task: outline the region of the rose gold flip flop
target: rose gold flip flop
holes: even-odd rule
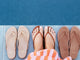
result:
[[[58,44],[61,56],[63,58],[67,57],[69,54],[69,46],[68,41],[69,43],[69,29],[65,26],[66,27],[62,27],[59,31],[57,36],[58,38]]]
[[[25,58],[27,53],[28,48],[29,38],[30,35],[28,29],[24,26],[20,26],[18,30],[18,56],[21,58]]]
[[[17,35],[17,31],[15,27],[12,27],[8,29],[6,33],[6,46],[7,54],[9,59],[14,59],[16,55],[16,45]]]
[[[33,42],[34,50],[37,51],[44,49],[43,48],[43,27],[41,26],[37,26],[33,29],[32,34]]]
[[[76,27],[75,26],[73,27],[72,28],[70,32],[70,56],[73,58],[71,59],[75,59],[77,57],[79,50],[79,46],[80,34],[80,30]]]
[[[46,26],[44,30],[44,34],[45,44],[45,48],[48,49],[54,49],[55,47],[56,34],[52,27],[48,26]]]

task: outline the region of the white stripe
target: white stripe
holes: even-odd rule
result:
[[[40,56],[40,51],[38,51],[37,54],[37,56]]]
[[[73,59],[69,56],[63,60],[67,60],[68,57],[70,60],[71,60]]]
[[[47,54],[47,50],[46,48],[43,52],[43,56],[46,56]]]
[[[72,60],[72,59],[69,55],[69,59]]]
[[[25,60],[27,60],[26,58]]]
[[[31,53],[30,56],[33,57],[34,57],[34,53]]]
[[[36,60],[36,56],[35,56],[30,59],[32,60]]]
[[[51,56],[52,57],[54,50],[52,49],[51,48],[49,56]]]
[[[50,56],[48,56],[48,60],[52,60],[52,57]]]
[[[66,60],[68,59],[63,59]]]
[[[41,56],[40,60],[44,60],[44,56]]]

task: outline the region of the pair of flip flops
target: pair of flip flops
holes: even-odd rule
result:
[[[46,49],[51,49],[55,47],[56,34],[55,34],[55,31],[52,29],[52,27],[49,27],[49,26],[45,27],[43,32],[43,27],[42,26],[37,26],[33,29],[33,31],[32,31],[33,45],[34,45],[34,49],[35,51],[38,51],[43,49],[43,38],[46,39],[44,40],[45,41],[45,47]],[[44,33],[44,34],[43,33]],[[44,36],[43,36],[44,35]]]
[[[7,55],[8,55],[9,59],[14,59],[16,55],[16,45],[18,41],[18,45],[17,46],[18,46],[18,55],[20,58],[25,58],[26,54],[27,54],[27,49],[28,49],[29,33],[28,29],[25,27],[24,26],[20,26],[17,33],[17,29],[14,27],[9,28],[6,33],[6,50],[7,50]],[[18,37],[18,38],[17,38]],[[18,39],[18,40],[17,40]]]
[[[75,27],[72,27],[71,31],[69,33],[69,29],[67,27],[63,27],[59,30],[58,35],[58,40],[60,52],[62,58],[64,58],[70,55],[72,58],[73,59],[75,59],[77,56],[79,49],[80,35],[80,31],[77,27],[73,26]]]

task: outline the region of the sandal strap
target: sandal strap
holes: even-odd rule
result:
[[[55,41],[53,36],[52,35],[49,31],[49,27],[48,26],[48,30],[44,37],[45,39],[48,33],[52,38],[54,42],[54,46],[55,45]],[[55,46],[54,47],[55,49]]]
[[[54,41],[55,42],[54,38],[50,32],[49,33],[49,28],[48,26],[48,30],[44,37],[45,39],[48,33],[52,38]]]
[[[35,35],[33,39],[33,41],[34,41],[36,37],[40,32],[40,34],[43,39],[43,35],[40,31],[40,26],[36,26],[33,30],[34,31],[37,27],[38,29],[38,31]],[[32,31],[32,33],[33,33],[33,32]]]

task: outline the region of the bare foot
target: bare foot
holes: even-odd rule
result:
[[[54,49],[55,47],[56,34],[54,30],[53,31],[52,27],[47,26],[49,27],[46,26],[44,30],[44,34],[45,42],[45,48],[48,49]]]
[[[38,51],[43,49],[43,27],[41,26],[37,26],[33,29],[32,35],[34,47],[35,52],[36,51]]]
[[[25,27],[24,26],[20,26],[18,30],[18,54],[20,58],[25,58],[27,53],[28,48],[29,36],[30,35],[28,29]]]
[[[17,31],[15,27],[12,27],[8,29],[6,33],[6,46],[7,54],[9,58],[10,59],[14,59],[16,55],[16,45],[17,35]]]

